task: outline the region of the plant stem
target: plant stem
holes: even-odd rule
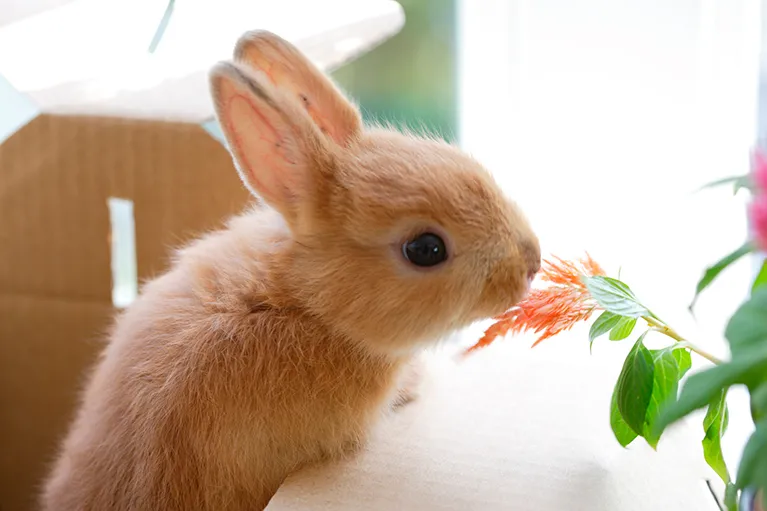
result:
[[[642,318],[652,327],[657,331],[678,342],[685,343],[691,351],[717,365],[721,365],[724,362],[685,339],[670,327],[661,321],[651,316],[643,316]]]
[[[720,510],[721,511],[728,511],[720,501],[718,497],[711,484],[710,480],[706,480],[706,484],[717,506]]]

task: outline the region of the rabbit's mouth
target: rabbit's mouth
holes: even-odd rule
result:
[[[525,293],[525,297],[529,294],[530,290],[538,272],[530,272],[528,275],[526,283]]]
[[[531,271],[526,277],[523,281],[522,289],[517,298],[514,302],[511,307],[515,306],[520,302],[524,301],[529,295],[532,289],[533,284],[537,275],[537,272],[533,272]]]
[[[527,298],[532,288],[533,283],[537,277],[541,267],[539,262],[534,268],[528,271],[524,289],[520,301],[521,301]]]

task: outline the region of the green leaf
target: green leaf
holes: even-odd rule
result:
[[[736,486],[732,483],[728,483],[725,488],[724,503],[727,511],[738,511],[738,490]]]
[[[681,380],[687,372],[688,372],[692,365],[692,360],[689,349],[684,348],[672,349],[672,353],[677,362],[678,366],[679,374],[679,380]]]
[[[589,333],[590,345],[599,337],[610,331],[618,324],[622,317],[613,313],[608,311],[604,311],[591,326]]]
[[[622,317],[614,328],[610,331],[609,340],[613,341],[617,341],[625,339],[630,336],[637,322],[637,318]]]
[[[685,350],[651,350],[654,366],[651,398],[646,412],[643,432],[643,436],[651,447],[656,450],[660,435],[655,432],[654,426],[662,407],[666,405],[669,400],[675,401],[677,396],[679,377],[679,364],[673,351],[683,351]]]
[[[649,315],[648,309],[641,304],[627,285],[619,280],[603,276],[598,276],[588,277],[584,276],[582,278],[590,293],[602,308],[617,315],[637,318],[642,316]]]
[[[729,342],[733,358],[738,357],[741,348],[757,343],[767,341],[767,288],[756,289],[749,300],[742,304],[729,321],[725,331],[725,335]]]
[[[751,176],[749,175],[741,176],[741,179],[736,179],[733,183],[733,195],[735,195],[741,190],[739,189],[744,189],[751,190],[753,186]]]
[[[767,285],[767,259],[765,259],[758,274],[754,281],[752,285],[752,293],[756,291],[760,287]]]
[[[690,376],[684,385],[677,401],[664,406],[655,425],[658,435],[670,424],[675,422],[693,411],[703,407],[710,403],[722,389],[737,384],[746,384],[753,383],[754,379],[762,377],[767,369],[767,344],[754,346],[745,351],[742,357]]]
[[[692,303],[688,306],[691,311],[694,307],[696,302],[701,292],[711,284],[722,271],[745,255],[753,251],[754,248],[751,242],[747,242],[736,250],[729,254],[713,265],[705,270],[704,274],[697,284],[696,291]]]
[[[740,189],[752,189],[752,180],[750,174],[745,174],[747,175],[733,176],[721,179],[708,183],[697,190],[700,191],[710,188],[717,187],[728,184],[733,184],[733,194],[737,194]]]
[[[622,417],[617,404],[618,387],[617,382],[612,395],[611,403],[610,420],[610,424],[615,437],[621,446],[625,447],[638,437],[637,433],[632,430]]]
[[[737,475],[736,482],[736,486],[740,489],[744,489],[750,487],[760,487],[767,490],[767,420],[763,420],[756,424],[754,432],[749,439],[744,449]]]
[[[626,358],[617,383],[617,404],[621,415],[629,427],[638,434],[642,434],[646,414],[651,398],[653,388],[654,366],[652,355],[643,344],[646,332],[639,337]]]
[[[755,423],[767,418],[767,381],[763,381],[750,391],[750,405],[752,418]]]
[[[730,477],[723,456],[721,446],[721,439],[726,429],[728,413],[727,411],[726,400],[727,389],[721,389],[715,398],[709,405],[708,410],[703,423],[705,436],[702,442],[705,460],[709,465],[719,476],[725,484],[730,483]]]

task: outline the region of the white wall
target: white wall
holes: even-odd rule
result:
[[[2,9],[0,9],[0,26],[12,23],[27,17],[35,15],[48,9],[55,8],[72,0],[2,0]]]
[[[485,162],[529,215],[540,236],[544,251],[568,257],[588,251],[614,273],[622,265],[622,276],[655,312],[700,344],[726,357],[726,346],[721,338],[725,321],[746,294],[751,267],[746,261],[726,274],[698,304],[697,322],[685,311],[703,268],[745,242],[744,198],[734,199],[728,189],[693,195],[694,189],[710,180],[746,172],[756,133],[760,17],[759,0],[463,0],[457,10],[460,27],[460,139],[463,146]],[[735,419],[728,439],[735,457],[751,424]],[[628,345],[620,347],[595,347],[595,364],[603,357],[622,356]],[[550,342],[551,357],[563,352],[569,339]],[[737,413],[748,413],[743,394],[735,395]],[[586,338],[576,349],[588,350]]]

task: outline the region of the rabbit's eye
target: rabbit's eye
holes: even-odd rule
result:
[[[414,265],[422,267],[429,267],[437,265],[445,261],[448,256],[444,241],[438,235],[431,233],[424,233],[411,240],[404,243],[402,247],[402,251],[405,258]]]

